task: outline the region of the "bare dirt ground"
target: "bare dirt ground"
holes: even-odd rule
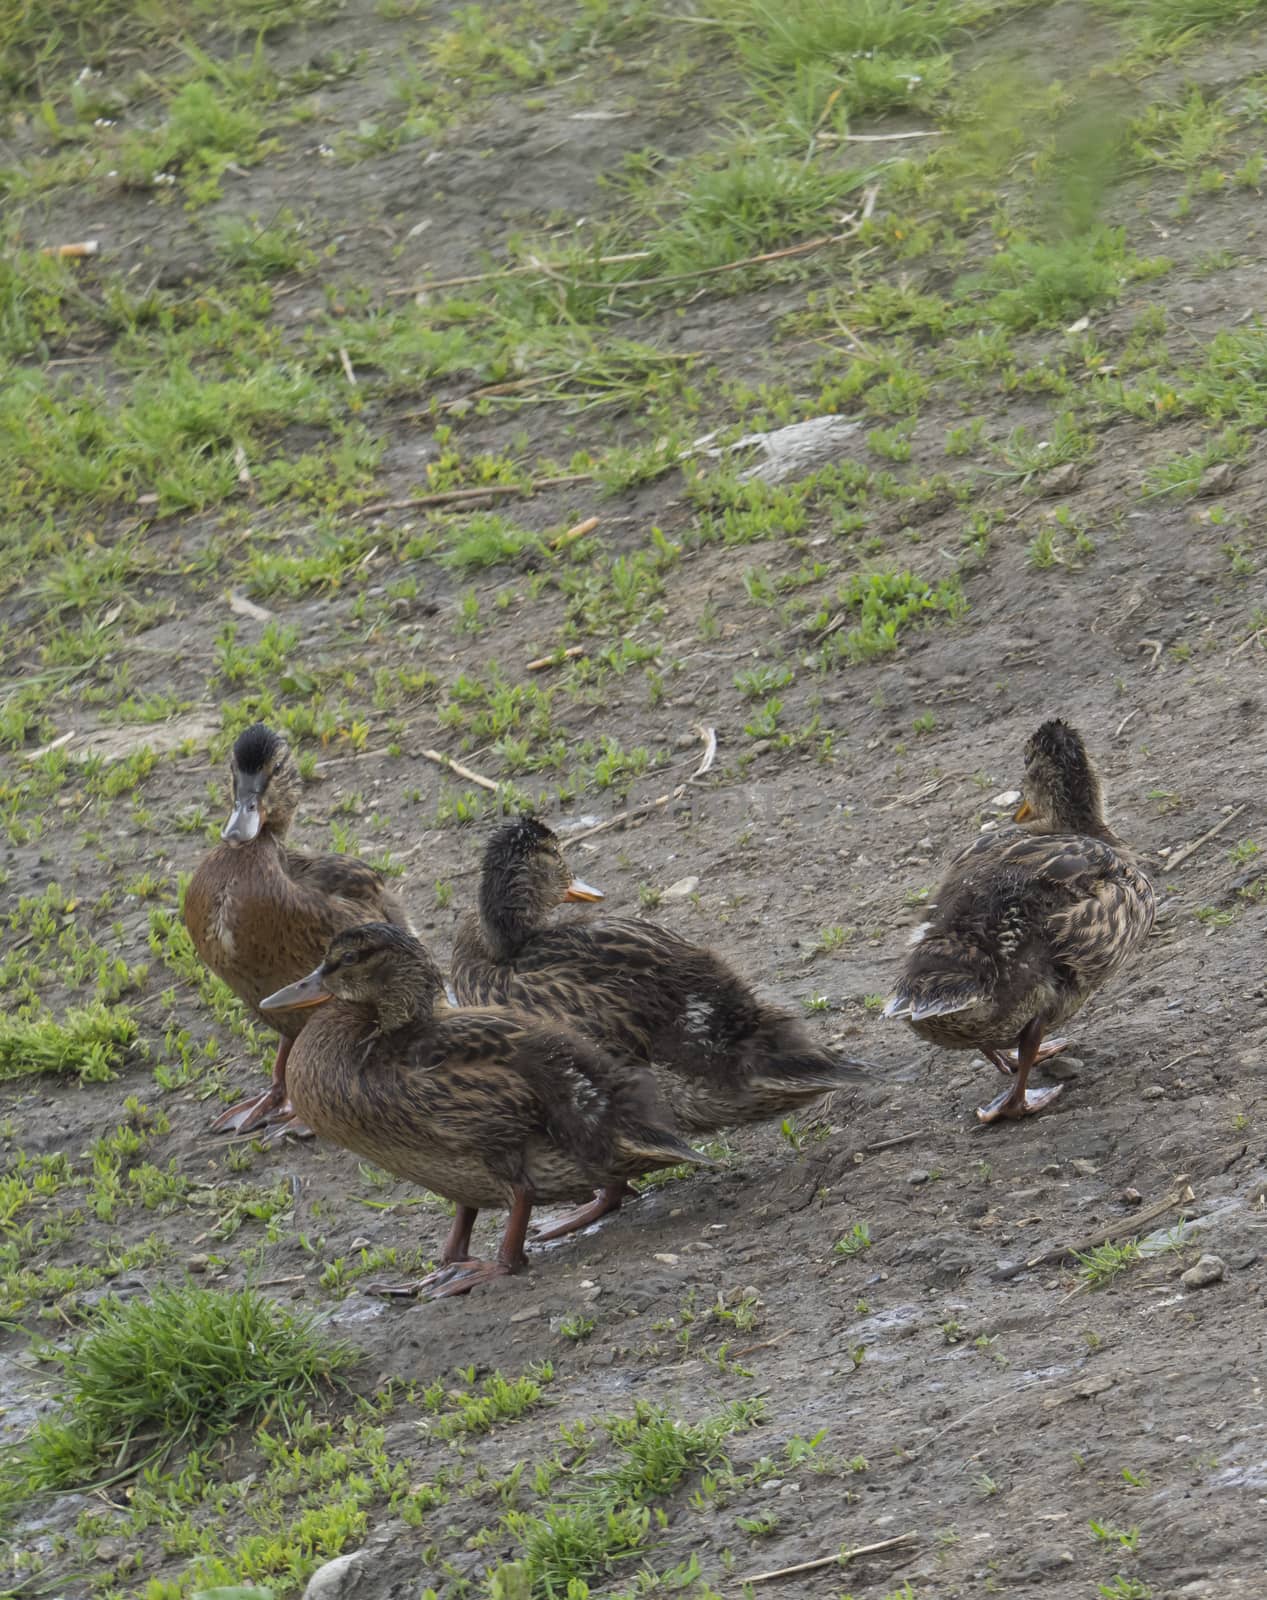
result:
[[[176,1597],[231,1578],[289,1594],[339,1552],[370,1549],[352,1596],[515,1594],[495,1572],[529,1547],[511,1513],[542,1514],[605,1460],[600,1423],[648,1403],[691,1423],[757,1397],[761,1416],[663,1495],[632,1554],[583,1567],[591,1594],[744,1594],[746,1578],[910,1534],[875,1554],[758,1583],[753,1595],[1199,1597],[1267,1595],[1263,1255],[1267,1186],[1262,860],[1264,805],[1263,458],[1253,409],[1261,384],[1262,193],[1229,177],[1264,141],[1255,85],[1267,47],[1256,33],[1123,69],[1124,38],[1107,14],[1053,6],[956,42],[954,98],[856,119],[869,132],[976,127],[963,107],[1021,60],[1034,93],[1099,70],[1131,108],[1222,105],[1225,132],[1193,157],[1128,161],[1102,202],[1133,252],[1171,264],[1050,325],[1011,329],[1007,350],[937,367],[950,331],[879,314],[877,284],[956,305],[960,276],[1010,244],[996,218],[1042,164],[1026,146],[921,254],[903,256],[905,222],[937,211],[878,165],[871,231],[798,259],[608,300],[577,321],[578,292],[530,275],[532,304],[406,293],[413,285],[517,264],[625,205],[612,179],[636,151],[657,165],[705,158],[746,91],[739,65],[675,18],[647,17],[518,82],[503,59],[456,81],[435,131],[393,146],[373,133],[403,115],[387,84],[462,14],[354,2],[266,34],[260,50],[290,86],[270,110],[267,147],[200,200],[78,176],[9,194],[14,249],[99,236],[78,292],[100,306],[113,284],[181,310],[161,336],[136,315],[77,319],[10,358],[10,376],[58,372],[119,406],[174,342],[252,278],[214,245],[218,217],[293,218],[315,259],[269,277],[270,302],[240,334],[299,352],[381,450],[368,468],[324,467],[325,499],[271,497],[265,469],[332,440],[328,418],[248,436],[224,497],[168,510],[134,477],[114,491],[18,500],[0,602],[8,695],[39,684],[5,753],[6,1004],[124,1004],[139,1032],[112,1082],[16,1075],[3,1093],[8,1175],[64,1152],[61,1188],[29,1192],[4,1219],[3,1426],[11,1448],[57,1403],[58,1371],[30,1343],[75,1338],[103,1292],[142,1298],[159,1282],[262,1286],[364,1351],[348,1393],[315,1398],[309,1454],[369,1413],[410,1494],[384,1491],[363,1459],[282,1485],[250,1426],[219,1440],[201,1466],[223,1489],[178,1488],[179,1452],[148,1483],[40,1498],[11,1511],[12,1593]],[[535,1251],[529,1272],[455,1303],[380,1303],[356,1285],[385,1252],[429,1260],[445,1228],[443,1208],[322,1144],[229,1147],[206,1132],[214,1107],[257,1074],[269,1041],[210,1011],[161,930],[224,808],[230,734],[281,704],[312,714],[293,740],[315,757],[297,842],[390,859],[420,932],[443,959],[499,802],[422,754],[438,749],[576,828],[645,808],[571,850],[609,901],[705,942],[877,1069],[874,1086],[792,1126],[736,1134],[715,1168],[662,1184],[588,1235]],[[1162,909],[1145,954],[1077,1019],[1053,1110],[1024,1124],[979,1128],[973,1108],[995,1090],[982,1063],[932,1052],[877,1011],[946,856],[1006,809],[1027,734],[1051,714],[1077,724],[1102,762],[1114,825],[1150,861]],[[773,503],[765,526],[735,484],[700,489],[698,457],[614,479],[605,462],[794,422],[830,408],[864,422],[858,437],[805,469],[865,467],[869,494]],[[441,368],[415,349],[397,373],[339,326],[374,314],[482,330],[485,307],[525,328],[523,362]],[[840,584],[878,570],[957,584],[956,613],[902,624],[895,650],[822,657],[858,620]],[[598,477],[485,502],[533,541],[488,565],[449,562],[467,507],[363,509],[448,489],[572,474]],[[484,1432],[445,1437],[422,1393],[538,1371],[541,1401]],[[562,320],[693,361],[620,383],[529,343]],[[915,406],[886,408],[873,385],[823,401],[860,363],[888,354],[929,379]],[[96,58],[110,84],[143,64],[157,86],[189,66],[168,41],[122,38]],[[16,96],[5,159],[28,173],[63,149]],[[1240,426],[1244,440],[1177,494],[1149,474]],[[1087,437],[1070,470],[1018,459],[1070,415]],[[1150,1243],[1096,1285],[1074,1255],[1110,1235]],[[93,1143],[123,1123],[143,1133],[108,1197]],[[1217,403],[1185,400],[1218,338],[1240,338]],[[71,584],[67,563],[127,548],[112,589]],[[1111,404],[1093,386],[1147,371],[1151,407]],[[489,6],[527,51],[560,22]],[[733,250],[734,259],[838,229],[861,187],[823,225]],[[828,147],[827,163],[891,161],[891,144]],[[173,1178],[148,1200],[127,1174],[142,1159]],[[718,763],[695,784],[700,725],[717,730]],[[1224,1264],[1207,1288],[1179,1282],[1204,1251]],[[99,645],[79,658],[49,644],[89,625]],[[148,745],[160,759],[111,788],[108,775]],[[203,47],[227,61],[252,40],[210,33]],[[572,645],[588,655],[540,673],[526,663]],[[95,951],[132,969],[106,994]],[[333,551],[321,572],[261,564]],[[593,515],[595,534],[554,549],[551,540]],[[352,1508],[338,1527],[308,1514],[335,1500]],[[139,90],[121,119],[159,114]],[[751,531],[717,536],[729,505]],[[93,733],[119,736],[85,766]]]

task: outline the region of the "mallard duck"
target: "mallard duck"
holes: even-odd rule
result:
[[[485,848],[477,911],[462,920],[454,945],[450,978],[462,1004],[500,1004],[569,1021],[614,1055],[651,1065],[679,1129],[698,1134],[782,1116],[865,1076],[865,1067],[814,1044],[800,1020],[758,998],[719,956],[661,927],[625,917],[550,922],[550,913],[563,901],[597,902],[602,893],[571,876],[554,833],[537,819],[525,815],[497,829]],[[609,1189],[593,1203],[537,1237],[559,1237],[617,1208],[629,1188]]]
[[[919,1036],[947,1049],[976,1049],[1011,1079],[1008,1088],[977,1113],[983,1123],[1039,1112],[1061,1093],[1061,1085],[1035,1090],[1026,1087],[1033,1065],[1061,1050],[1068,1041],[1043,1037],[1075,1014],[1145,941],[1154,922],[1155,895],[1136,858],[1106,824],[1099,776],[1080,735],[1062,720],[1045,722],[1026,744],[1022,802],[1012,818],[1017,826],[982,835],[956,857],[937,895],[931,918],[915,931],[902,978],[882,1014],[907,1020]]]
[[[531,1209],[540,1200],[576,1199],[645,1170],[702,1160],[679,1138],[658,1106],[653,1077],[618,1065],[579,1035],[503,1009],[452,1009],[444,999],[444,980],[428,951],[413,936],[389,924],[369,924],[336,934],[320,966],[305,978],[262,1001],[266,1014],[325,1004],[294,1043],[287,1070],[294,1108],[314,1130],[389,1171],[453,1200],[458,1208],[435,1274],[391,1292],[424,1292],[430,1299],[459,1294],[486,1280],[521,1269]],[[470,1235],[478,1210],[508,1205],[511,1211],[494,1261],[471,1259]]]
[[[314,968],[336,931],[372,919],[408,928],[405,911],[378,871],[352,856],[308,856],[286,848],[285,839],[300,797],[302,781],[286,740],[259,722],[238,735],[231,756],[233,807],[218,844],[202,861],[186,889],[184,920],[200,958],[232,989],[256,1017],[282,1034],[269,1090],[234,1105],[213,1123],[214,1130],[246,1131],[268,1120],[289,1133],[307,1133],[293,1118],[287,1101],[285,1072],[288,1053],[307,1018],[307,1011],[262,1013],[259,1000]]]

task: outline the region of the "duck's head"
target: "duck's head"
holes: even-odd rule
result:
[[[321,965],[307,976],[259,1002],[263,1012],[300,1010],[336,999],[352,1004],[371,1014],[381,1032],[387,1033],[430,1016],[444,990],[443,977],[428,949],[403,929],[383,923],[366,923],[341,932],[332,939]]]
[[[563,901],[593,902],[603,899],[602,892],[574,877],[565,861],[557,837],[550,828],[532,816],[523,815],[500,827],[491,837],[485,850],[479,894],[480,915],[486,934],[508,954]]]
[[[1063,721],[1054,719],[1044,723],[1026,743],[1022,801],[1013,818],[1036,833],[1066,832],[1098,835],[1106,829],[1100,780],[1080,733]]]
[[[266,826],[280,837],[287,831],[297,806],[302,786],[298,769],[285,739],[261,723],[256,723],[242,732],[234,743],[230,765],[233,793],[233,809],[220,835],[224,840],[236,846],[253,841]]]

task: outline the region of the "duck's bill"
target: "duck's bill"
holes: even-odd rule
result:
[[[1019,823],[1030,819],[1034,814],[1033,808],[1030,804],[1028,800],[1023,800],[1021,804],[1013,814],[1013,821]]]
[[[333,998],[331,993],[323,984],[323,968],[319,967],[299,981],[275,992],[259,1002],[259,1009],[264,1012],[293,1010],[316,1006]]]
[[[604,897],[603,892],[579,879],[574,879],[569,885],[563,899],[568,902],[594,902],[601,901]]]
[[[254,840],[260,831],[261,819],[258,803],[254,798],[236,803],[221,832],[222,840],[234,843],[245,843]]]

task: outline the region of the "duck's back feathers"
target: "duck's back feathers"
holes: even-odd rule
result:
[[[696,1133],[777,1116],[866,1076],[863,1066],[816,1046],[799,1019],[761,1002],[719,956],[658,926],[624,918],[560,922],[536,928],[510,962],[498,962],[489,952],[476,917],[465,921],[455,942],[451,973],[456,992],[463,1003],[495,1003],[558,1017],[584,1030],[606,1050],[651,1065],[680,1126]]]
[[[919,940],[913,946],[885,1015],[905,1018],[937,1042],[1003,1049],[1033,1015],[1042,1017],[1049,1028],[1070,1015],[1120,967],[1151,930],[1155,905],[1152,889],[1129,850],[1086,835],[1033,834],[1011,829],[978,838],[955,859]]]

